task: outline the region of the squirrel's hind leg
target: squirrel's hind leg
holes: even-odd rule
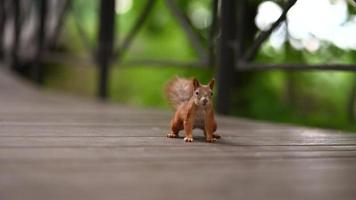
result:
[[[222,136],[216,133],[217,127],[217,125],[214,119],[213,128],[213,138],[220,139],[221,137]]]
[[[213,138],[218,139],[222,138],[220,137],[222,136],[216,133],[213,133]],[[204,135],[206,138],[206,133],[203,129]]]
[[[220,139],[221,137],[222,136],[216,133],[213,133],[212,137],[216,139]],[[204,136],[207,137],[205,130],[204,132]]]
[[[220,139],[221,137],[222,136],[216,133],[216,129],[218,129],[218,127],[214,119],[213,128],[213,138]]]
[[[183,129],[183,125],[182,122],[179,122],[181,121],[175,118],[173,118],[171,122],[171,132],[167,134],[167,137],[170,138],[177,138],[179,135],[179,131]]]
[[[217,125],[215,120],[213,119],[215,118],[209,118],[207,122],[208,123],[205,123],[204,135],[205,135],[207,142],[214,142],[217,140],[215,139],[220,139],[221,137],[221,136],[215,133],[217,129]]]

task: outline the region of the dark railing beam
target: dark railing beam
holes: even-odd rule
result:
[[[74,7],[73,3],[70,3],[69,5],[69,9],[71,12],[74,24],[80,36],[81,43],[82,43],[85,49],[91,57],[95,57],[95,54],[93,50],[93,45],[92,45],[88,34],[85,30],[84,26],[82,25],[80,16],[77,14],[76,9],[78,9]],[[99,19],[99,23],[101,23],[101,19]],[[104,22],[103,22],[104,24],[106,23]]]
[[[14,27],[13,31],[14,31],[13,35],[13,39],[11,51],[11,68],[14,70],[16,70],[18,66],[18,52],[20,44],[21,23],[20,20],[20,0],[12,0],[13,17],[14,21]]]
[[[72,0],[64,0],[64,2],[59,14],[58,19],[58,20],[55,27],[54,26],[54,31],[52,37],[50,38],[50,42],[49,47],[55,47],[58,41],[58,39],[60,35],[62,29],[69,10],[71,6]]]
[[[209,67],[214,68],[216,64],[216,42],[218,30],[219,29],[218,24],[218,18],[219,20],[218,13],[218,7],[219,1],[217,0],[212,0],[211,6],[212,18],[212,23],[209,30],[209,57],[208,64],[209,62]]]
[[[185,68],[189,67],[198,68],[203,68],[207,67],[206,63],[204,63],[197,61],[186,61],[172,60],[166,59],[168,60],[143,59],[139,59],[141,60],[136,59],[134,60],[130,60],[124,61],[122,62],[122,66],[140,66],[145,65],[150,66],[165,67],[169,66],[170,67],[176,67]]]
[[[236,51],[236,57],[238,61],[242,59],[241,58],[245,49],[245,24],[246,16],[247,2],[245,1],[238,1],[237,4],[237,21],[236,40],[236,47],[235,45]]]
[[[99,70],[99,77],[98,94],[99,98],[104,99],[108,96],[108,84],[109,66],[111,62],[113,47],[114,40],[115,24],[115,0],[100,0],[99,26],[98,43],[99,41],[98,48],[98,54],[97,58]]]
[[[186,61],[170,59],[127,59],[120,62],[120,67],[130,67],[141,66],[164,67],[172,67],[187,68],[191,67],[198,68],[205,68],[208,66],[204,63],[197,61]],[[68,53],[57,53],[53,52],[47,52],[43,59],[46,62],[54,62],[60,64],[76,66],[84,66],[91,67],[93,64],[92,60],[86,55],[78,56],[80,55],[75,55]]]
[[[217,112],[221,114],[228,114],[230,107],[230,95],[233,84],[233,77],[235,62],[235,56],[236,18],[235,14],[236,12],[235,6],[236,0],[223,0],[221,2],[220,15],[221,13],[220,24],[221,34],[219,42],[218,70],[217,79],[217,83],[218,88],[217,95]]]
[[[296,63],[288,64],[285,63],[281,64],[276,64],[254,63],[250,63],[240,62],[236,68],[237,71],[260,71],[277,70],[281,70],[296,71],[300,70],[301,71],[314,70],[318,70],[339,71],[356,71],[356,65],[354,64],[349,64],[351,65],[345,64],[294,64]]]
[[[43,67],[42,58],[44,52],[46,37],[46,21],[48,9],[48,1],[46,0],[39,0],[39,4],[38,17],[39,24],[37,32],[37,50],[35,59],[34,64],[34,77],[35,81],[39,84],[43,84],[44,78],[44,71]]]
[[[134,25],[127,35],[124,39],[122,45],[119,45],[119,48],[115,50],[115,51],[113,54],[113,58],[119,61],[120,63],[121,59],[130,46],[135,37],[138,33],[139,31],[142,27],[144,23],[147,19],[153,8],[156,1],[157,0],[148,0],[141,13],[134,24]]]
[[[271,34],[286,18],[288,12],[297,1],[298,0],[289,0],[284,7],[281,15],[271,26],[267,31],[262,31],[257,37],[254,42],[248,50],[247,50],[242,59],[246,61],[251,61],[256,55],[262,44]]]
[[[5,0],[1,0],[0,3],[0,60],[2,60],[4,56],[4,37],[5,29],[6,15]]]
[[[207,52],[201,43],[200,38],[196,32],[195,32],[189,19],[181,10],[177,4],[176,0],[165,0],[167,7],[177,20],[178,22],[181,26],[186,34],[187,37],[191,43],[193,47],[198,54],[199,58],[200,56],[201,61],[206,62],[208,58]]]

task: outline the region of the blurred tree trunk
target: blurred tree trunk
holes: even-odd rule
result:
[[[286,100],[288,104],[289,105],[295,107],[297,103],[297,99],[296,84],[296,77],[294,72],[286,72],[287,74],[286,73],[287,78],[286,83]]]
[[[296,72],[292,71],[287,71],[286,74],[286,79],[287,77],[286,83],[286,87],[285,96],[287,104],[292,107],[296,107],[298,102],[297,89],[297,77]],[[289,26],[288,19],[286,19],[285,22],[286,37],[285,48],[285,63],[298,63],[303,60],[303,58],[300,52],[292,48],[290,42],[290,36],[288,26]]]
[[[286,95],[285,97],[288,105],[294,107],[296,104],[296,97],[295,84],[296,86],[294,72],[287,71],[286,74],[287,79],[286,82],[286,89],[285,93]],[[288,19],[286,19],[285,22],[285,26],[286,34],[285,39],[286,37],[285,48],[285,60],[288,62],[290,59],[289,52],[291,52],[291,45],[289,41],[289,37],[288,23]]]
[[[349,120],[351,122],[356,122],[356,75],[354,75],[353,83],[352,84],[352,88],[350,94],[350,98],[348,106],[348,110]]]
[[[240,24],[236,27],[240,27],[244,30],[237,30],[238,37],[240,37],[239,41],[242,42],[238,44],[238,52],[236,52],[236,56],[242,56],[245,52],[248,47],[252,44],[255,38],[257,32],[257,28],[255,24],[255,17],[257,13],[257,9],[260,2],[254,1],[246,1],[243,3],[238,3],[237,7],[243,5],[244,8],[237,8],[237,10],[245,10],[241,13],[237,14],[238,18],[237,20]],[[233,100],[232,104],[234,105],[233,112],[244,113],[244,108],[248,107],[249,101],[241,97],[244,95],[240,95],[242,91],[246,90],[250,83],[259,72],[248,71],[250,72],[241,71],[234,73],[234,86],[232,96]]]
[[[296,83],[296,76],[295,72],[291,71],[287,71],[286,74],[287,79],[286,80],[286,89],[285,94],[286,101],[289,106],[295,107],[296,105],[297,100]],[[290,57],[290,52],[294,51],[293,50],[288,40],[287,41],[285,45],[286,62],[289,62],[294,59]]]

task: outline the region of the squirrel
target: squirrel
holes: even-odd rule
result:
[[[213,91],[215,80],[213,79],[206,85],[202,85],[196,78],[188,79],[176,77],[167,83],[165,93],[170,105],[175,109],[175,113],[171,121],[171,131],[166,136],[170,138],[177,138],[179,135],[179,131],[184,129],[185,133],[184,142],[193,142],[192,130],[196,128],[203,130],[207,142],[214,142],[222,136],[214,133],[217,129],[217,124],[215,120],[213,104],[212,101]]]

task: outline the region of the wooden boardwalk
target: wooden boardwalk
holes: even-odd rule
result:
[[[199,130],[195,135],[198,139],[193,143],[185,144],[182,139],[171,139],[165,138],[171,113],[155,110],[144,110],[74,98],[39,90],[2,70],[0,74],[0,200],[45,200],[64,199],[68,200],[133,199],[166,200],[190,199],[194,200],[239,199],[243,200],[256,199],[314,199],[331,200],[356,199],[356,134],[256,122],[240,119],[219,117],[219,132],[224,138],[213,144],[205,143]]]

